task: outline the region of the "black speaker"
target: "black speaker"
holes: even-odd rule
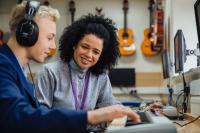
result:
[[[36,1],[27,1],[27,3],[25,11],[26,11],[25,14],[24,19],[22,19],[17,26],[16,31],[16,39],[19,44],[26,47],[30,47],[34,45],[37,41],[39,33],[39,29],[38,26],[34,20],[34,17],[36,13],[39,8],[40,4],[40,2]]]

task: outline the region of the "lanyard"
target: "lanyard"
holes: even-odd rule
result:
[[[69,64],[68,65],[69,69],[70,79],[71,84],[74,98],[75,102],[75,106],[76,110],[81,109],[81,110],[84,109],[85,104],[88,91],[88,87],[90,75],[90,73],[88,70],[86,73],[84,81],[83,92],[81,96],[81,99],[79,103],[77,92],[77,86],[75,81],[73,80],[72,75],[71,68]]]

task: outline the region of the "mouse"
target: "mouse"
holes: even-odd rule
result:
[[[163,114],[170,119],[177,119],[179,116],[178,112],[176,107],[172,106],[164,106],[162,108],[163,110]]]

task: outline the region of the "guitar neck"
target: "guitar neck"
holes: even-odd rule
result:
[[[124,27],[125,35],[127,32],[127,17],[128,7],[129,5],[128,0],[124,0],[123,3],[124,19]]]
[[[156,32],[154,30],[154,29],[156,25],[156,7],[155,3],[156,5],[155,0],[149,0],[149,21],[150,19],[149,23],[149,27],[150,33]]]
[[[72,0],[69,2],[69,10],[71,14],[71,23],[75,22],[74,21],[74,17],[76,9],[75,6],[75,2]]]
[[[75,22],[74,21],[74,14],[76,13],[71,13],[71,23]]]
[[[124,11],[124,29],[126,33],[127,31],[127,11]]]

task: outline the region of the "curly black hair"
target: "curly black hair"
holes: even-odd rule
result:
[[[115,66],[120,55],[119,51],[117,35],[116,33],[117,29],[114,25],[113,21],[111,19],[96,15],[89,14],[83,16],[69,26],[65,28],[61,37],[59,41],[60,45],[59,47],[60,55],[61,60],[65,62],[69,62],[73,57],[74,52],[73,47],[78,44],[78,43],[85,35],[92,34],[102,39],[103,39],[103,50],[97,63],[89,69],[93,74],[98,75],[112,68]]]

